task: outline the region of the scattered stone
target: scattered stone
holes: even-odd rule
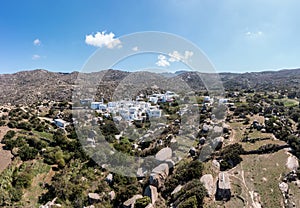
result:
[[[287,183],[283,182],[279,184],[279,190],[280,188],[281,192],[285,193],[289,193],[288,192],[289,187]]]
[[[110,198],[111,201],[115,199],[116,195],[114,191],[112,191],[107,194],[111,197]]]
[[[144,196],[146,196],[150,197],[152,204],[156,204],[155,203],[158,198],[158,194],[157,189],[155,186],[150,185],[146,187],[144,194]]]
[[[223,132],[223,128],[219,126],[214,126],[213,131],[216,133],[221,134]]]
[[[138,194],[139,195],[134,195],[134,196],[123,203],[123,207],[126,208],[134,208],[134,205],[137,199],[143,198],[143,196]]]
[[[164,161],[168,159],[171,159],[172,157],[172,149],[168,147],[161,149],[155,156],[156,159],[160,161]]]
[[[200,179],[200,180],[204,185],[207,191],[208,195],[209,196],[211,197],[214,193],[215,188],[214,185],[214,180],[212,175],[210,174],[205,174],[207,175],[203,175]]]
[[[224,123],[223,126],[223,133],[229,133],[230,129],[230,126],[229,125]]]
[[[214,167],[219,170],[220,168],[220,163],[216,160],[212,160],[212,163],[213,167]]]
[[[199,143],[202,145],[204,145],[206,140],[205,137],[201,137],[199,140]]]
[[[215,137],[217,138],[213,139],[212,143],[212,147],[216,149],[214,150],[217,150],[221,148],[223,144],[224,140],[224,137]]]
[[[210,126],[206,124],[204,124],[202,128],[202,130],[204,133],[209,131]]]
[[[149,181],[151,185],[156,186],[154,187],[160,188],[163,184],[165,180],[169,174],[169,165],[166,163],[162,163],[164,164],[161,164],[152,170],[152,173],[150,175]]]
[[[297,157],[294,156],[290,154],[287,160],[287,164],[286,162],[287,167],[291,170],[297,170],[299,166],[299,163]]]
[[[171,195],[173,195],[177,193],[181,190],[183,186],[182,185],[178,185],[172,192]]]
[[[96,203],[100,200],[100,195],[96,193],[89,193],[88,196],[89,201],[91,204]]]
[[[44,205],[39,206],[39,208],[51,208],[58,207],[62,207],[62,205],[61,204],[57,204],[55,203],[57,199],[57,198],[56,196],[53,200],[48,202]]]
[[[178,143],[176,142],[178,141],[174,138],[172,138],[170,142],[172,144]]]
[[[110,184],[113,183],[113,174],[109,173],[106,178],[106,180],[105,178],[106,182]]]
[[[196,156],[196,151],[195,147],[191,147],[189,151],[189,153],[192,157]]]

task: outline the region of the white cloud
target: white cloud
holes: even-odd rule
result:
[[[35,46],[40,46],[41,44],[41,42],[38,38],[34,40],[33,43]]]
[[[158,61],[156,63],[157,66],[165,67],[170,66],[170,64],[168,60],[167,61],[166,56],[162,55],[158,55]]]
[[[36,54],[35,54],[32,56],[32,60],[37,60],[41,58],[40,55]]]
[[[134,51],[138,51],[140,49],[136,46],[131,49]]]
[[[168,60],[171,62],[177,62],[181,61],[185,62],[189,60],[193,55],[193,52],[191,51],[185,51],[183,55],[181,54],[177,51],[172,51],[174,52],[167,54],[171,57]]]
[[[258,38],[264,35],[265,34],[261,31],[254,32],[248,31],[245,33],[246,37],[254,39]]]
[[[111,49],[115,47],[119,47],[118,48],[122,47],[121,42],[120,40],[115,38],[115,35],[111,32],[108,34],[107,35],[105,31],[101,32],[97,32],[95,35],[91,34],[90,35],[86,35],[85,39],[85,43],[89,45],[91,45],[97,47],[106,47]]]
[[[181,54],[176,50],[171,53],[168,54],[169,58],[167,59],[168,58],[164,55],[159,55],[158,57],[158,61],[156,63],[157,66],[160,66],[165,67],[170,66],[170,62],[178,62],[182,61],[183,62],[187,62],[193,56],[193,52],[191,51],[185,51],[184,54]]]

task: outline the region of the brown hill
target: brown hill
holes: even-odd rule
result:
[[[97,95],[102,93],[111,95],[111,92],[116,89],[121,81],[124,80],[129,84],[127,77],[134,77],[135,75],[131,73],[117,70],[108,70],[86,74],[77,72],[67,73],[56,73],[45,70],[37,69],[39,70],[25,71],[12,74],[0,74],[0,87],[1,91],[0,96],[0,103],[25,104],[41,101],[45,99],[59,101],[71,100],[74,87],[74,84],[81,82],[92,81],[92,85],[96,84],[99,85]],[[300,83],[300,69],[295,69],[293,70],[267,71],[263,72],[239,73],[220,73],[219,75],[223,83],[225,89],[241,90],[242,89],[269,90],[279,90],[298,91]],[[179,78],[188,84],[193,89],[199,90],[205,88],[201,79],[196,72],[182,72],[175,76],[168,76],[164,78],[170,80],[175,80]],[[164,77],[164,75],[152,75],[148,71],[145,75],[145,81],[149,77]],[[216,75],[210,74],[204,74],[204,78]],[[99,77],[101,77],[102,82],[98,83]]]

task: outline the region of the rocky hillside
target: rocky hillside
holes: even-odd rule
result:
[[[21,104],[19,103],[28,104],[33,103],[39,101],[45,100],[64,101],[66,100],[71,101],[73,88],[79,73],[78,72],[66,73],[56,73],[45,70],[37,69],[39,70],[28,71],[24,71],[12,74],[0,74],[0,87],[1,91],[0,96],[0,104],[8,103]],[[108,70],[103,79],[107,82],[116,82],[124,77],[128,73],[114,70]],[[100,73],[92,73],[85,76],[78,76],[81,78],[86,77],[88,78],[93,77],[97,77]],[[107,88],[109,89],[109,84],[107,84]]]
[[[109,70],[88,74],[82,74],[77,72],[67,73],[56,73],[38,69],[38,70],[20,72],[12,74],[0,74],[0,87],[1,91],[0,96],[0,104],[9,103],[31,103],[47,99],[56,101],[67,100],[71,100],[72,96],[72,92],[74,85],[78,80],[83,81],[87,79],[92,79],[96,77],[101,77],[103,82],[99,85],[97,94],[103,93],[108,94],[118,87],[119,82],[132,73],[116,70]],[[225,89],[238,90],[245,89],[266,90],[293,90],[297,91],[300,83],[300,69],[295,69],[293,70],[270,71],[260,72],[244,73],[240,74],[236,73],[221,73],[219,74],[225,88]],[[196,72],[184,72],[179,74],[176,76],[166,76],[165,79],[175,81],[173,80],[179,78],[193,89],[199,90],[205,88],[201,79]],[[206,75],[202,77],[216,76],[212,74]],[[145,76],[149,78],[151,73]],[[157,77],[157,75],[153,75],[153,77]],[[127,83],[129,81],[125,79]],[[163,73],[161,76],[164,77]]]
[[[69,99],[71,94],[72,85],[78,73],[77,72],[69,73],[54,73],[44,70],[36,70],[32,71],[26,71],[20,72],[13,74],[6,74],[0,75],[0,87],[2,92],[0,94],[0,103],[29,103],[45,99],[58,100],[62,100]]]

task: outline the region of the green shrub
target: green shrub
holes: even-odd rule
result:
[[[7,125],[9,128],[16,128],[17,124],[18,123],[14,120],[10,120]]]
[[[21,122],[17,124],[16,127],[16,128],[21,129],[23,129],[29,131],[31,130],[31,124],[28,122]]]
[[[221,157],[223,160],[220,164],[220,166],[221,170],[225,170],[230,169],[234,167],[242,161],[242,158],[239,156],[245,152],[241,144],[236,143],[227,146],[223,149],[221,153]]]
[[[203,168],[204,168],[202,162],[201,162],[198,160],[197,160],[190,162],[183,160],[178,164],[176,171],[171,177],[169,177],[165,184],[165,186],[163,192],[164,195],[167,196],[175,189],[177,185],[182,184],[184,184],[194,179],[200,180],[198,179],[202,176]]]
[[[22,189],[18,188],[11,188],[10,191],[10,197],[13,202],[17,202],[21,200],[22,198],[23,193]]]
[[[135,207],[136,208],[145,208],[149,203],[150,205],[151,201],[150,197],[146,196],[142,198],[136,200]]]
[[[15,176],[14,177],[13,185],[18,189],[26,188],[30,187],[32,180],[33,176],[29,173],[25,172],[21,172],[23,173],[20,173]]]
[[[19,150],[18,153],[20,157],[23,161],[31,160],[35,158],[38,153],[38,149],[37,151],[35,148],[27,146],[28,145],[26,145],[22,146]]]
[[[193,196],[189,198],[178,205],[178,208],[198,208],[198,205],[196,196]]]
[[[202,207],[204,198],[207,194],[207,191],[202,183],[199,179],[194,179],[185,184],[184,186],[178,193],[173,196],[174,205],[177,207],[183,207],[181,208],[188,207]]]

